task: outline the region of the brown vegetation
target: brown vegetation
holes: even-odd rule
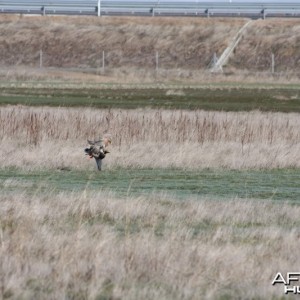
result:
[[[213,199],[176,201],[163,196],[120,199],[103,192],[91,193],[84,191],[78,194],[74,193],[57,195],[27,196],[23,194],[0,195],[0,297],[4,299],[258,299],[280,299],[283,294],[283,287],[270,285],[278,270],[284,272],[293,270],[297,264],[297,252],[300,246],[298,234],[300,208],[286,204],[238,200],[217,201]]]
[[[164,18],[114,17],[101,18],[87,17],[25,17],[0,15],[0,65],[5,66],[39,66],[39,51],[43,50],[43,67],[94,69],[101,68],[102,64],[102,51],[105,51],[105,63],[107,70],[120,69],[128,74],[140,69],[147,70],[155,70],[155,52],[159,52],[159,65],[160,69],[186,70],[191,71],[207,69],[212,59],[214,53],[221,54],[247,19]],[[227,67],[228,70],[269,71],[271,53],[275,53],[276,71],[284,71],[299,72],[299,29],[298,20],[272,19],[254,21],[246,31]]]
[[[161,110],[106,110],[83,108],[38,108],[17,106],[9,107],[0,108],[1,139],[0,162],[1,167],[15,166],[22,168],[59,168],[64,166],[81,169],[90,167],[89,163],[84,159],[83,150],[87,138],[96,139],[106,132],[110,132],[113,137],[112,153],[106,159],[106,168],[120,167],[154,167],[213,168],[224,167],[236,169],[245,168],[274,168],[299,167],[300,139],[300,121],[299,114],[271,113],[264,113],[256,111],[248,113],[192,111],[179,110],[175,111]]]
[[[275,20],[271,19],[267,21],[259,20],[251,24],[247,30],[247,32],[235,50],[234,54],[230,60],[229,65],[239,69],[264,71],[271,70],[271,54],[274,53],[275,63],[275,72],[285,72],[293,70],[299,72],[300,68],[300,28],[298,20]]]
[[[207,67],[214,52],[220,53],[225,49],[228,42],[245,22],[243,19],[232,21],[228,19],[220,20],[160,18],[143,18],[113,17],[97,19],[92,17],[88,18],[74,17],[36,17],[32,18],[12,16],[0,16],[0,28],[1,32],[0,45],[0,63],[4,65],[39,65],[39,51],[43,49],[44,66],[61,67],[100,67],[102,63],[102,51],[106,51],[106,66],[111,67],[120,67],[131,66],[149,68],[155,68],[155,51],[159,52],[160,60],[164,67],[194,69]]]

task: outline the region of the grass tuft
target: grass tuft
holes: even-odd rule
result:
[[[99,191],[86,193],[84,198],[81,193],[60,193],[55,195],[33,196],[22,196],[18,193],[12,193],[10,197],[0,196],[0,218],[1,222],[0,249],[1,298],[12,299],[25,297],[36,298],[109,299],[140,299],[147,295],[154,299],[222,299],[227,297],[254,299],[275,299],[282,294],[277,287],[271,286],[271,280],[279,270],[283,271],[292,269],[296,263],[295,256],[289,254],[299,248],[297,229],[286,228],[285,224],[298,224],[299,207],[284,203],[277,204],[269,201],[239,200],[218,201],[213,198],[202,200],[187,199],[183,202],[165,196],[149,197],[129,197],[125,200]],[[9,217],[14,229],[4,220]]]

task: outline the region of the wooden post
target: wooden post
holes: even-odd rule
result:
[[[40,51],[40,68],[44,67],[43,66],[43,56],[42,58],[43,54],[41,49]]]
[[[273,75],[275,71],[275,60],[274,53],[272,53],[271,56],[271,69]]]
[[[159,66],[159,58],[158,51],[156,51],[156,72],[158,72]]]
[[[213,67],[216,67],[218,60],[216,52],[214,52],[213,59]]]
[[[105,69],[105,51],[103,51],[102,54],[102,72],[104,75]]]

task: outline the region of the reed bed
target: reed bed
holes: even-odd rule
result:
[[[299,208],[288,204],[234,199],[222,202],[212,199],[176,201],[165,196],[154,196],[134,198],[117,198],[113,194],[99,191],[92,193],[85,190],[80,193],[69,193],[36,195],[16,194],[0,195],[0,298],[5,299],[272,299],[283,299],[283,287],[270,285],[278,271],[284,272],[293,270],[298,261],[295,254],[299,248],[299,232],[295,228],[299,227]]]
[[[0,167],[7,167],[12,166],[38,168],[42,167],[55,168],[66,166],[73,168],[87,168],[88,164],[83,155],[83,149],[86,144],[86,139],[98,139],[103,134],[109,132],[113,137],[111,152],[105,160],[107,168],[118,167],[168,167],[201,168],[213,167],[244,168],[275,168],[300,167],[300,121],[299,114],[293,113],[265,113],[257,111],[249,112],[220,112],[175,110],[171,111],[158,109],[134,110],[104,110],[89,108],[64,108],[8,106],[0,108],[0,125],[1,152]]]
[[[70,140],[87,137],[96,138],[105,132],[111,132],[114,136],[114,144],[119,147],[127,140],[129,143],[144,142],[151,140],[164,143],[174,142],[196,142],[201,143],[208,142],[241,142],[245,143],[262,142],[270,145],[279,141],[296,143],[300,141],[299,124],[300,126],[299,114],[273,113],[264,113],[257,111],[248,113],[173,110],[156,110],[150,109],[122,110],[115,109],[111,110],[86,108],[52,108],[48,107],[40,108],[17,106],[7,106],[0,109],[1,138],[20,138],[27,143],[37,145],[43,140]]]

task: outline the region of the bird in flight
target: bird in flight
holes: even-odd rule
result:
[[[105,135],[104,137],[96,141],[87,140],[89,146],[83,150],[90,158],[95,158],[98,170],[101,171],[102,163],[102,161],[105,157],[107,153],[111,153],[107,150],[107,148],[111,143],[111,136],[109,135]]]

